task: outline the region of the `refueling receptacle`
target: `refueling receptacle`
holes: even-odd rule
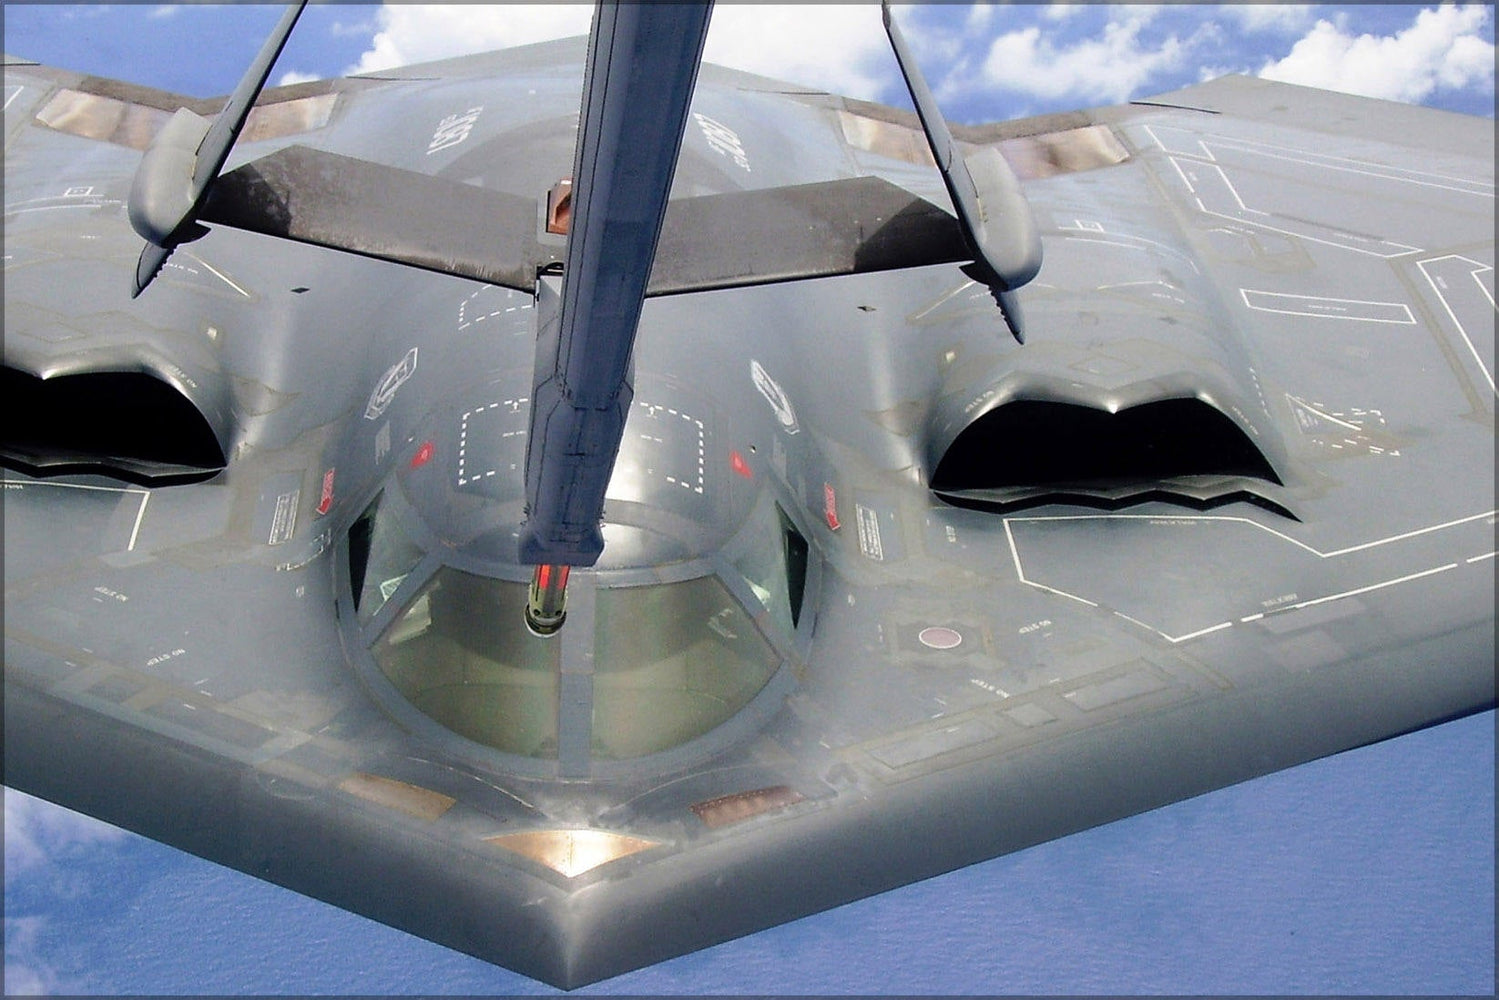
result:
[[[525,622],[528,629],[538,637],[550,637],[559,631],[566,619],[566,587],[570,569],[568,565],[541,564],[534,568],[525,611]]]

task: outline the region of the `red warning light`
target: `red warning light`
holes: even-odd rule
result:
[[[753,473],[741,454],[736,450],[731,450],[730,459],[731,467],[734,472],[747,479],[753,478]]]
[[[331,508],[333,502],[334,494],[335,469],[331,468],[326,471],[322,481],[320,497],[316,510],[319,515],[327,514]]]
[[[419,468],[429,462],[435,453],[435,445],[430,440],[422,444],[414,454],[410,461],[410,467],[413,469]]]
[[[824,509],[825,518],[829,528],[836,531],[841,525],[837,515],[837,505],[835,491],[831,484],[825,482],[823,487]]]
[[[555,572],[557,577],[556,586],[560,588],[565,587],[570,571],[570,566],[565,564],[552,565],[548,564],[539,564],[535,570],[535,576],[538,588],[545,590],[553,585],[552,578]]]

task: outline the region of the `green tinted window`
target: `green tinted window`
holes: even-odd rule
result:
[[[769,497],[763,497],[744,529],[730,540],[724,551],[784,635],[792,635],[799,620],[807,567],[807,544],[788,518]]]
[[[372,653],[383,674],[411,704],[440,724],[462,736],[504,752],[543,758],[557,757],[558,642],[538,638],[524,627],[522,612],[526,599],[525,584],[488,579],[443,567],[377,640]]]
[[[367,624],[384,605],[422,556],[421,550],[410,541],[394,516],[380,516],[382,494],[370,506],[349,531],[349,544],[351,579],[357,612],[361,623]]]
[[[594,755],[607,759],[636,757],[674,747],[706,733],[738,712],[763,688],[778,666],[779,658],[741,606],[716,577],[709,576],[681,583],[601,590],[597,594],[595,632],[595,664],[592,734]]]

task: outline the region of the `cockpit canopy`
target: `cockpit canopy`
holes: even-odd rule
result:
[[[807,568],[807,544],[773,500],[764,496],[743,527],[715,557],[631,570],[575,570],[569,584],[569,622],[559,635],[544,638],[529,632],[523,621],[527,567],[496,565],[481,573],[459,553],[423,550],[407,527],[413,515],[398,490],[387,490],[373,501],[348,534],[349,581],[356,615],[378,675],[401,700],[447,731],[503,754],[548,762],[580,753],[592,761],[623,761],[669,751],[703,737],[743,712],[785,663],[800,613]]]

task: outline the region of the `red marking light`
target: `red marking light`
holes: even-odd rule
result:
[[[414,469],[419,468],[429,462],[435,453],[435,445],[430,440],[421,445],[410,460],[410,467]]]
[[[830,484],[824,483],[823,490],[825,518],[829,528],[836,531],[842,526],[837,515],[835,490]]]
[[[537,589],[545,591],[552,583],[552,576],[555,569],[557,578],[555,587],[562,588],[566,586],[571,566],[564,564],[538,564],[535,569],[535,574]]]
[[[736,450],[732,450],[730,456],[731,467],[734,472],[747,479],[753,478],[753,473],[741,454]]]

